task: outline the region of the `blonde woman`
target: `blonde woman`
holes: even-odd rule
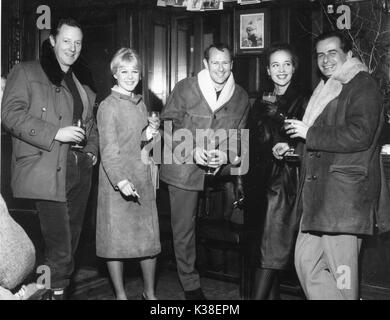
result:
[[[150,167],[141,157],[141,142],[152,138],[158,132],[159,122],[148,120],[146,107],[141,96],[133,93],[141,78],[141,62],[139,56],[134,50],[127,48],[122,48],[114,56],[111,62],[111,73],[118,83],[112,89],[111,93],[99,106],[97,117],[100,140],[101,163],[100,167],[97,218],[97,232],[96,237],[97,255],[107,259],[107,264],[117,300],[127,300],[123,277],[123,259],[138,258],[142,269],[144,284],[143,299],[156,299],[154,285],[156,262],[156,255],[161,251],[159,237],[159,230],[154,188],[152,183]]]

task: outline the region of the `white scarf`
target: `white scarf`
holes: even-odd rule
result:
[[[204,69],[199,72],[197,77],[199,86],[202,93],[205,99],[213,112],[217,111],[220,108],[227,102],[228,102],[234,93],[235,87],[235,83],[234,78],[232,73],[231,73],[220,94],[217,101],[217,95],[211,78],[208,69]]]
[[[303,118],[303,122],[309,126],[312,126],[316,119],[323,111],[330,101],[338,97],[342,89],[343,85],[347,83],[355,77],[359,72],[368,70],[366,66],[362,62],[356,58],[350,58],[342,65],[341,69],[330,77],[325,83],[322,79],[314,91],[311,97],[307,107]]]

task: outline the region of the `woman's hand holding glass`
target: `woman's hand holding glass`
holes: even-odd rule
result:
[[[276,159],[281,160],[282,160],[284,156],[286,153],[287,152],[291,150],[291,147],[285,142],[280,142],[276,144],[275,145],[272,149],[273,154]]]
[[[149,124],[147,130],[151,137],[154,137],[159,134],[160,120],[160,116],[159,112],[155,111],[150,111],[148,114],[148,122]]]

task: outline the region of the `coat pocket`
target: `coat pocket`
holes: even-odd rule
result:
[[[368,171],[366,167],[355,165],[331,165],[329,169],[329,171],[334,178],[343,182],[348,183],[355,183],[363,181],[367,179],[367,177]]]
[[[325,194],[325,198],[330,207],[335,207],[332,209],[336,212],[342,208],[344,208],[345,214],[351,214],[354,212],[358,212],[367,205],[366,204],[368,185],[367,169],[362,166],[338,165],[334,165],[329,168],[330,174]]]
[[[37,153],[24,155],[17,156],[15,159],[16,163],[16,165],[21,165],[24,163],[30,162],[35,160],[41,157],[43,153],[42,151],[38,151]]]
[[[192,135],[196,133],[196,129],[209,129],[211,125],[212,121],[212,115],[208,115],[198,114],[191,112],[186,112],[183,119],[183,128],[186,128],[192,131]]]

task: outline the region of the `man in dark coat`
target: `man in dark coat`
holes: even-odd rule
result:
[[[380,188],[379,155],[378,138],[383,122],[381,96],[374,80],[367,72],[367,68],[357,59],[352,57],[351,44],[339,31],[318,36],[315,46],[318,66],[325,79],[319,83],[310,100],[302,121],[292,120],[287,127],[287,132],[292,138],[299,137],[307,140],[303,162],[302,178],[298,194],[297,208],[302,214],[300,229],[295,250],[295,264],[302,287],[308,299],[358,299],[358,257],[361,245],[361,236],[372,234],[374,229],[374,217]]]
[[[233,62],[230,50],[225,44],[214,44],[205,50],[204,68],[196,77],[186,78],[177,84],[160,116],[164,123],[164,159],[161,169],[161,180],[168,184],[171,208],[171,220],[175,252],[179,277],[185,292],[185,296],[188,300],[205,298],[201,289],[199,275],[195,268],[196,253],[195,238],[195,220],[199,191],[203,190],[206,171],[208,167],[215,169],[219,168],[229,160],[233,163],[238,162],[237,151],[229,147],[239,145],[239,136],[237,130],[244,128],[249,108],[248,94],[235,82],[231,71]],[[165,157],[170,149],[173,153],[173,158]],[[184,142],[180,142],[182,137],[186,138]],[[207,140],[205,147],[203,137]]]
[[[14,197],[35,199],[40,221],[41,229],[45,243],[45,263],[51,268],[51,286],[54,299],[62,299],[74,268],[74,256],[78,243],[90,189],[93,165],[96,163],[98,151],[98,135],[93,114],[93,107],[96,95],[92,90],[93,86],[89,70],[78,60],[81,51],[83,34],[78,23],[72,19],[62,19],[52,31],[50,38],[43,43],[41,61],[24,62],[15,66],[8,77],[2,103],[2,124],[12,135],[13,149],[11,169],[12,173],[11,182]],[[84,128],[73,125],[84,123]]]

